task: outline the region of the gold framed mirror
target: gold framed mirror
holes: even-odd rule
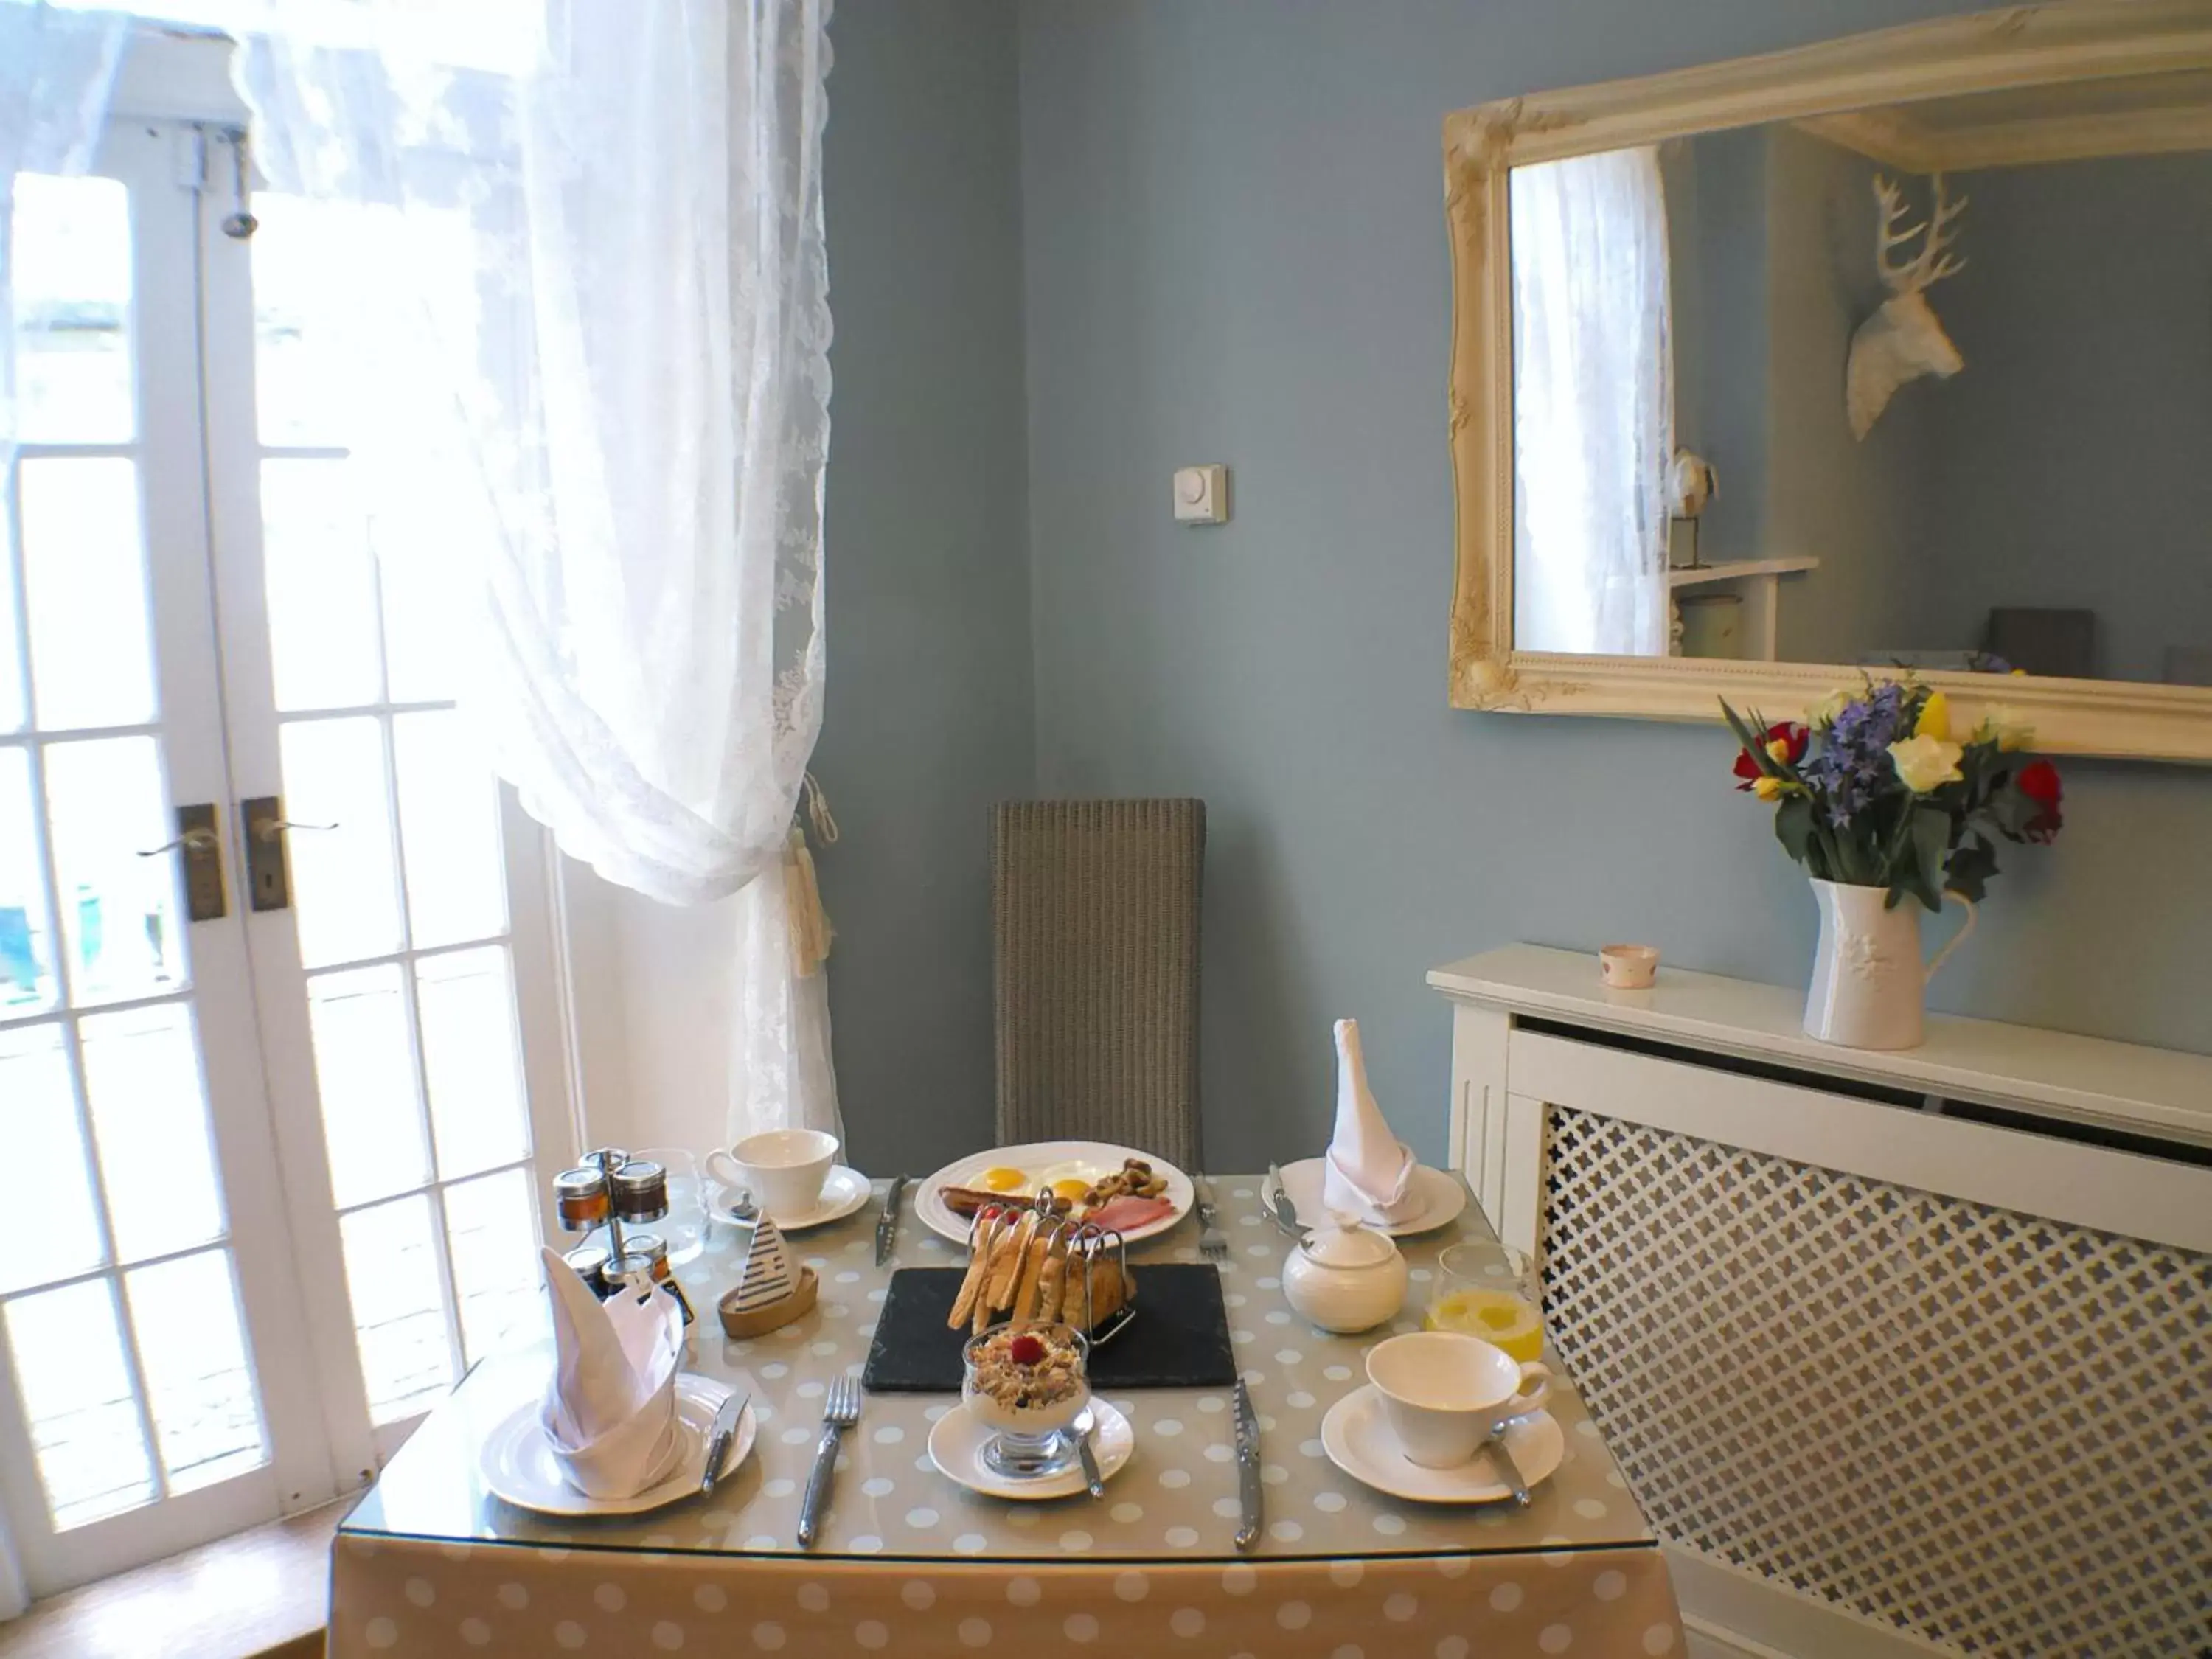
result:
[[[1943,688],[1970,720],[2000,704],[2035,726],[2037,747],[2060,752],[2212,761],[2212,0],[2064,0],[1863,34],[1799,50],[1469,108],[1443,124],[1446,210],[1454,265],[1449,429],[1457,501],[1449,698],[1460,708],[1717,721],[1720,700],[1791,718],[1861,676],[1910,672]]]

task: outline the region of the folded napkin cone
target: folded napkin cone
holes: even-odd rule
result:
[[[1340,1019],[1334,1026],[1338,1060],[1338,1090],[1334,1135],[1325,1158],[1322,1200],[1326,1210],[1389,1225],[1406,1220],[1420,1209],[1423,1200],[1410,1188],[1417,1162],[1411,1151],[1395,1137],[1368,1088],[1357,1020]]]
[[[677,1417],[675,1388],[684,1340],[681,1311],[674,1300],[661,1291],[618,1293],[602,1304],[562,1256],[548,1249],[542,1252],[555,1336],[556,1365],[541,1404],[540,1420],[554,1455],[568,1481],[590,1498],[626,1499],[666,1479],[680,1455],[682,1439]]]

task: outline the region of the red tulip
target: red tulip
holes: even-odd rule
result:
[[[2062,801],[2063,784],[2057,769],[2048,760],[2038,760],[2024,767],[2016,777],[2017,787],[2039,807],[2036,814],[2024,828],[2022,834],[2031,842],[2047,844],[2063,826]]]
[[[1784,760],[1792,767],[1802,760],[1809,744],[1809,728],[1802,723],[1784,722],[1767,726],[1762,740],[1771,756],[1771,745],[1778,742],[1784,746]],[[1737,787],[1740,791],[1750,791],[1764,771],[1749,750],[1741,750],[1733,768],[1734,775],[1741,781]]]

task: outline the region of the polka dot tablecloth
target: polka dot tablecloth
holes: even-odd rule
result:
[[[889,1273],[872,1264],[872,1212],[793,1241],[822,1280],[821,1306],[786,1330],[745,1343],[696,1327],[689,1365],[750,1389],[760,1427],[754,1454],[712,1494],[631,1519],[566,1523],[516,1511],[483,1492],[476,1453],[488,1431],[543,1386],[543,1352],[485,1363],[424,1421],[340,1530],[332,1554],[331,1655],[565,1654],[942,1652],[1051,1642],[1069,1654],[1141,1642],[1173,1652],[1352,1659],[1680,1652],[1682,1638],[1657,1544],[1573,1391],[1556,1389],[1550,1407],[1565,1431],[1567,1460],[1523,1510],[1406,1504],[1365,1488],[1327,1462],[1318,1438],[1322,1413],[1363,1380],[1362,1350],[1385,1334],[1331,1338],[1291,1313],[1279,1291],[1283,1238],[1263,1223],[1253,1180],[1216,1182],[1235,1250],[1223,1274],[1233,1339],[1261,1417],[1267,1529],[1252,1557],[1236,1554],[1237,1484],[1229,1397],[1220,1391],[1146,1390],[1114,1400],[1134,1421],[1137,1450],[1100,1501],[1012,1504],[969,1493],[933,1468],[926,1440],[951,1396],[870,1395],[841,1456],[833,1502],[815,1551],[799,1553],[793,1534],[828,1381],[860,1370]],[[733,1239],[720,1229],[706,1255],[680,1271],[696,1305],[708,1310],[734,1273]],[[1462,1224],[1406,1244],[1414,1275],[1403,1327],[1418,1319],[1437,1250],[1462,1237],[1486,1237],[1472,1207]],[[949,1265],[956,1256],[906,1214],[896,1265]],[[1188,1223],[1143,1253],[1153,1260],[1197,1259]]]

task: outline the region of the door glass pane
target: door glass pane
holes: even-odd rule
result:
[[[0,748],[0,1018],[50,1007],[56,999],[52,954],[31,792],[29,756],[22,748]]]
[[[537,1229],[532,1209],[527,1170],[516,1169],[450,1187],[444,1194],[450,1261],[458,1296],[458,1310],[467,1363],[531,1338],[546,1323],[546,1303],[541,1291]]]
[[[64,178],[24,173],[15,176],[10,248],[17,434],[23,442],[125,442],[136,427],[130,343],[132,256],[127,191],[118,179],[84,176]]]
[[[280,710],[365,706],[380,701],[382,691],[378,649],[376,580],[361,510],[351,487],[351,470],[343,459],[271,459],[262,465],[264,568],[276,702]]]
[[[155,717],[155,683],[136,463],[118,457],[46,457],[21,459],[18,471],[21,545],[35,714],[41,728],[55,730],[145,723]]]
[[[15,1299],[6,1306],[6,1325],[16,1378],[51,1513],[58,1530],[77,1526],[152,1500],[157,1492],[116,1315],[112,1281],[104,1278]]]
[[[290,831],[287,848],[302,961],[310,968],[387,954],[400,945],[397,883],[381,726],[374,716],[287,723],[280,733],[284,804],[288,818],[336,829]]]
[[[372,1419],[379,1425],[410,1416],[425,1408],[453,1380],[453,1365],[428,1199],[420,1194],[343,1216],[340,1223],[350,1300]]]
[[[456,696],[457,607],[454,601],[454,550],[467,544],[456,521],[461,504],[453,490],[438,489],[434,483],[414,498],[380,501],[371,526],[384,599],[384,650],[390,697],[398,702],[447,701]]]
[[[17,1182],[18,1225],[0,1261],[0,1291],[11,1291],[75,1275],[101,1265],[103,1250],[89,1165],[76,1114],[63,1029],[55,1024],[0,1030],[0,1134],[30,1155],[30,1177]]]
[[[504,933],[507,925],[495,786],[491,774],[462,731],[457,711],[398,715],[394,720],[395,760],[411,937],[417,949],[488,938]]]
[[[356,241],[368,230],[361,210],[264,192],[253,202],[259,225],[251,245],[256,331],[257,419],[264,444],[341,447],[349,440],[347,410],[361,378],[350,362],[342,307],[351,291],[350,272],[362,267]]]
[[[191,1014],[181,1003],[84,1018],[79,1027],[88,1103],[108,1202],[117,1256],[126,1262],[173,1252],[217,1238],[225,1225]]]
[[[246,1352],[238,1297],[227,1250],[211,1250],[131,1272],[125,1277],[126,1293],[144,1374],[148,1401],[170,1492],[188,1491],[240,1474],[266,1462],[262,1420]]]
[[[81,1005],[159,994],[176,988],[183,981],[182,940],[176,901],[176,854],[137,856],[175,838],[166,805],[156,744],[152,738],[133,737],[52,744],[43,750],[49,817],[73,997]]]
[[[343,1209],[422,1185],[428,1176],[427,1149],[399,964],[387,963],[367,969],[316,975],[308,981],[308,997],[320,1101],[334,1201]]]
[[[515,1040],[514,1002],[506,949],[495,946],[426,958],[416,964],[422,1038],[439,1174],[446,1180],[521,1159],[528,1152],[527,1127]]]

